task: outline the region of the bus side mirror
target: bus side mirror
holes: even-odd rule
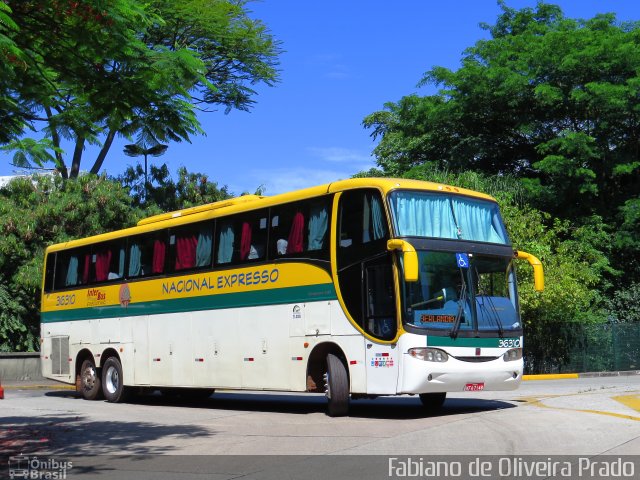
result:
[[[541,292],[544,290],[544,275],[543,268],[542,264],[538,258],[533,255],[526,252],[520,251],[514,251],[514,258],[519,259],[526,259],[533,268],[534,274],[534,287],[536,291]]]
[[[407,241],[399,239],[390,239],[387,243],[387,251],[401,250],[403,255],[404,279],[407,282],[416,282],[418,279],[419,268],[418,270],[418,256],[414,247]]]

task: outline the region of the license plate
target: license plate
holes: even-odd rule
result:
[[[484,383],[469,383],[465,385],[464,390],[465,391],[480,391],[484,390]]]

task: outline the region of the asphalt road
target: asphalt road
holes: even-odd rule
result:
[[[6,456],[15,454],[65,457],[107,455],[149,455],[158,463],[168,455],[431,455],[580,455],[592,457],[599,455],[638,455],[640,451],[640,375],[632,376],[524,382],[519,390],[512,392],[474,392],[449,395],[442,410],[435,414],[426,414],[417,397],[387,397],[352,402],[350,416],[339,418],[326,417],[324,396],[218,392],[204,401],[179,401],[156,395],[138,398],[133,403],[117,404],[84,401],[70,390],[24,386],[6,389],[4,400],[0,400],[0,453]]]

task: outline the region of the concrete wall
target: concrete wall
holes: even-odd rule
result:
[[[40,353],[25,353],[21,352],[13,353],[0,353],[0,382],[15,380],[42,380],[41,370]]]

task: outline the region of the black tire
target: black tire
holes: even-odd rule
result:
[[[327,354],[327,371],[325,379],[326,396],[328,401],[328,416],[335,417],[347,415],[349,408],[349,382],[347,370],[345,364],[336,356],[332,354]]]
[[[123,385],[123,373],[121,363],[117,357],[109,357],[106,361],[102,368],[102,388],[104,396],[108,402],[117,403],[125,401],[128,396],[129,390]]]
[[[78,390],[85,400],[96,400],[102,398],[101,378],[98,370],[93,360],[91,359],[85,359],[82,364],[79,375],[80,379],[78,386]]]
[[[424,407],[429,411],[437,411],[441,409],[444,402],[446,398],[446,392],[439,392],[437,393],[427,393],[419,394],[420,399]]]

